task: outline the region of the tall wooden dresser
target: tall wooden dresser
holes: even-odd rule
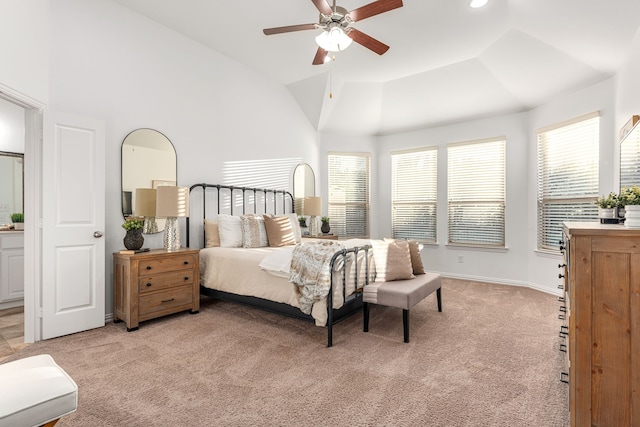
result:
[[[186,310],[196,314],[199,310],[199,250],[183,248],[173,251],[167,251],[163,249],[158,249],[136,254],[128,254],[114,253],[114,321],[125,321],[128,332],[139,328],[139,322]]]
[[[609,427],[640,426],[640,229],[630,229],[620,225],[602,225],[598,223],[577,223],[569,222],[564,224],[563,235],[566,269],[564,281],[565,292],[564,299],[567,325],[560,328],[560,335],[566,337],[566,343],[560,346],[569,354],[567,362],[571,426],[590,426]]]

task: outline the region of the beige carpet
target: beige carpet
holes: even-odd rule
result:
[[[75,379],[79,387],[79,411],[62,419],[58,426],[320,426],[563,426],[567,424],[567,387],[559,381],[563,361],[558,349],[558,298],[525,288],[448,280],[443,285],[443,313],[438,313],[434,293],[411,311],[411,343],[402,343],[402,310],[373,306],[369,333],[362,333],[362,314],[356,315],[334,327],[334,348],[325,348],[326,331],[309,323],[233,304],[203,298],[200,314],[183,313],[143,323],[138,331],[127,333],[123,323],[31,345],[6,361],[47,352]]]

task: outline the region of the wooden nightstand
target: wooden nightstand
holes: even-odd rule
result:
[[[114,322],[125,321],[128,332],[138,329],[139,322],[186,310],[196,314],[199,310],[199,251],[185,248],[174,251],[168,251],[161,249],[135,254],[114,253]]]
[[[330,234],[323,234],[316,236],[312,236],[308,235],[302,236],[303,238],[314,239],[336,240],[338,240],[338,235]]]

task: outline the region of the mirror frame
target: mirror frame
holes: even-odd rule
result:
[[[0,151],[0,156],[4,157],[13,158],[17,158],[22,159],[22,173],[20,186],[21,190],[21,205],[19,210],[16,208],[6,214],[10,215],[18,212],[24,213],[24,153]],[[9,221],[10,223],[10,218]]]
[[[173,181],[173,185],[177,185],[178,166],[177,163],[177,153],[171,140],[163,133],[157,130],[149,128],[138,128],[128,133],[123,140],[121,146],[121,213],[125,219],[129,214],[125,213],[124,181],[125,175],[124,165],[125,159],[125,145],[132,145],[130,144],[126,144],[128,139],[137,132],[141,131],[152,132],[156,133],[158,137],[163,139],[162,143],[168,142],[167,148],[169,147],[173,150],[173,154],[175,161],[175,175],[173,176],[173,180],[165,179],[159,180],[155,180],[150,176],[149,183],[149,187],[144,188],[153,188],[153,181]],[[163,223],[158,222],[158,233],[164,231]],[[133,210],[133,206],[131,206],[132,212]],[[131,205],[132,201],[130,201]]]
[[[640,144],[640,121],[638,116],[633,116],[631,120],[627,124],[621,131],[620,148],[620,160],[618,173],[619,185],[619,189],[621,192],[623,188],[630,185],[629,183],[623,183],[623,175],[624,147],[625,143],[630,144],[633,152]],[[640,169],[640,163],[634,166],[636,169]],[[640,160],[640,155],[636,155],[636,160]],[[632,184],[640,185],[640,180],[639,182],[630,183]],[[638,172],[637,176],[640,176],[640,172]]]

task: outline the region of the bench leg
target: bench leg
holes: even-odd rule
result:
[[[363,317],[364,321],[363,326],[363,330],[364,332],[368,332],[369,328],[369,314],[370,308],[368,303],[364,301],[363,306]]]
[[[441,312],[442,312],[442,303],[441,288],[438,288],[436,292],[437,292],[437,299],[438,311]]]
[[[403,309],[403,324],[404,338],[404,342],[407,343],[409,342],[409,310]]]

